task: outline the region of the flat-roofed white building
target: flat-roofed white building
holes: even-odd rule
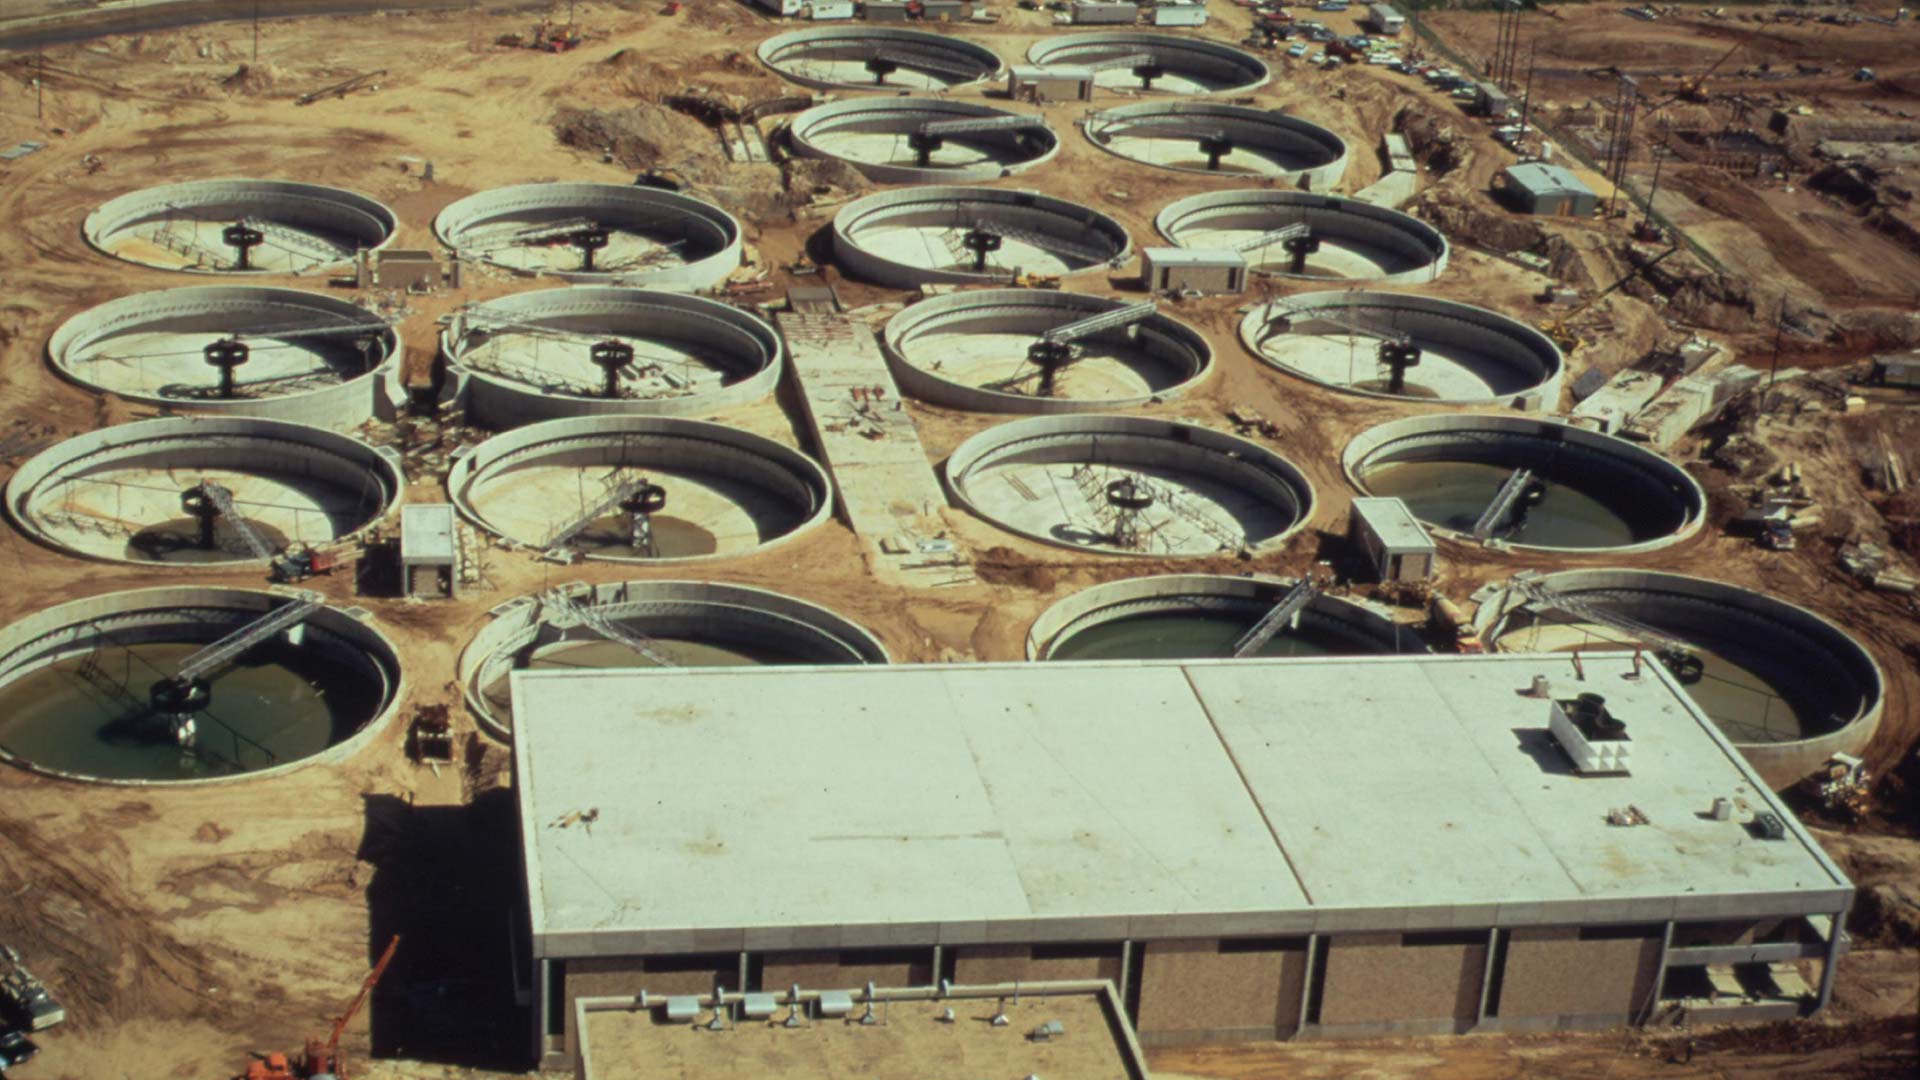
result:
[[[804,991],[1079,979],[1112,980],[1145,1046],[1217,1039],[1535,1030],[1642,1022],[1683,1011],[1695,1021],[1796,1016],[1826,1003],[1852,887],[1660,664],[1625,653],[793,668],[515,672],[515,782],[522,826],[539,1046],[549,1067],[571,1062],[576,997]],[[1562,743],[1567,715],[1610,744],[1611,773],[1579,772]],[[1792,966],[1813,961],[1822,973],[1808,986]]]

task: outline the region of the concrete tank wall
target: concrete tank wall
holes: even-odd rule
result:
[[[95,595],[50,607],[0,628],[0,682],[7,682],[80,649],[106,631],[149,641],[167,627],[195,623],[197,612],[234,612],[247,621],[283,604],[298,591],[282,589],[269,591],[194,585],[151,588]],[[356,755],[390,725],[407,691],[396,650],[362,610],[323,606],[306,619],[308,624],[360,652],[369,660],[369,676],[387,680],[381,709],[348,738],[297,761],[245,773],[192,780],[134,780],[103,778],[49,770],[0,749],[0,759],[38,773],[75,780],[132,787],[198,787],[270,780],[310,765],[342,762]]]
[[[1169,574],[1126,579],[1088,587],[1050,606],[1033,622],[1026,637],[1026,659],[1037,661],[1049,659],[1054,648],[1081,630],[1114,619],[1187,607],[1195,598],[1216,598],[1225,602],[1248,602],[1291,585],[1294,579],[1203,574]],[[1311,616],[1341,623],[1353,633],[1379,641],[1385,650],[1420,654],[1430,651],[1412,629],[1361,603],[1323,594],[1314,598],[1309,610]]]
[[[1149,52],[1166,67],[1230,84],[1214,93],[1244,94],[1266,84],[1271,78],[1270,66],[1252,54],[1206,38],[1125,31],[1108,31],[1043,38],[1028,50],[1028,59],[1041,66],[1068,66],[1100,56],[1139,51]]]
[[[1014,146],[1015,136],[1039,137],[1043,150],[1028,159],[1010,163],[988,162],[967,166],[947,166],[868,162],[842,157],[819,145],[815,140],[838,131],[905,134],[917,130],[920,124],[944,120],[1030,115],[976,103],[933,98],[859,97],[821,104],[802,112],[788,121],[787,132],[796,153],[802,157],[843,161],[877,183],[928,184],[991,180],[1023,172],[1050,161],[1059,149],[1059,136],[1050,128],[1024,128],[1019,130],[954,136],[952,140],[994,146]]]
[[[1334,186],[1343,177],[1349,162],[1349,149],[1345,140],[1325,127],[1276,111],[1200,101],[1155,101],[1116,107],[1091,115],[1084,124],[1085,135],[1096,147],[1129,161],[1175,171],[1243,180],[1245,175],[1141,161],[1112,148],[1101,136],[1126,137],[1127,126],[1158,122],[1171,126],[1220,130],[1240,146],[1250,146],[1315,160],[1316,164],[1275,174],[1271,179],[1284,180],[1318,192]]]
[[[863,627],[827,608],[774,591],[708,581],[632,581],[566,587],[574,601],[603,609],[611,618],[666,614],[736,625],[765,626],[770,633],[809,634],[823,645],[830,641],[844,650],[850,658],[867,663],[891,662],[882,642]],[[521,596],[493,609],[494,619],[481,629],[462,652],[457,673],[469,708],[488,733],[510,741],[512,731],[491,709],[480,691],[513,668],[515,656],[549,631],[537,596]]]
[[[799,85],[819,89],[857,88],[883,90],[889,87],[875,87],[870,80],[862,82],[837,82],[806,75],[781,66],[785,62],[814,55],[830,54],[836,49],[867,52],[890,45],[903,54],[980,68],[976,77],[947,84],[947,90],[998,78],[1005,67],[997,55],[985,47],[955,36],[863,24],[856,26],[819,26],[775,35],[763,41],[755,53],[761,62],[784,78]]]
[[[612,415],[699,417],[760,401],[776,389],[783,369],[784,348],[776,331],[758,316],[719,301],[663,291],[613,287],[577,286],[569,288],[510,294],[455,314],[441,337],[441,349],[452,374],[461,379],[468,415],[478,423],[498,429],[564,417]],[[460,364],[467,349],[462,341],[468,322],[487,323],[486,313],[525,322],[593,320],[594,326],[607,332],[666,336],[699,341],[737,365],[734,381],[713,390],[683,396],[652,399],[606,399],[538,389]]]
[[[1633,487],[1646,498],[1670,501],[1680,518],[1679,526],[1663,535],[1640,543],[1608,548],[1569,549],[1519,544],[1510,545],[1516,550],[1553,551],[1580,554],[1641,554],[1670,546],[1695,536],[1705,524],[1706,496],[1699,484],[1684,470],[1666,458],[1633,443],[1562,423],[1501,414],[1438,414],[1391,421],[1366,430],[1350,441],[1342,457],[1343,472],[1358,491],[1369,491],[1361,477],[1366,467],[1393,451],[1460,445],[1470,450],[1474,445],[1499,444],[1525,445],[1541,439],[1578,452],[1592,466],[1609,469],[1619,484]],[[1434,534],[1471,543],[1446,528],[1428,525]]]
[[[925,186],[873,194],[844,205],[837,213],[832,226],[835,258],[849,274],[878,284],[909,288],[925,284],[1005,284],[1006,274],[926,267],[898,262],[871,251],[859,241],[865,228],[906,227],[950,221],[964,206],[999,223],[1049,235],[1082,245],[1111,247],[1114,253],[1107,261],[1068,271],[1067,275],[1099,272],[1132,258],[1132,242],[1119,221],[1077,203],[1031,191],[1002,188]]]
[[[1260,189],[1241,189],[1192,195],[1169,203],[1155,218],[1156,231],[1175,244],[1189,247],[1182,234],[1193,229],[1246,229],[1269,231],[1296,222],[1305,222],[1315,234],[1337,241],[1346,240],[1389,251],[1419,265],[1411,269],[1366,279],[1381,284],[1413,284],[1434,281],[1446,268],[1451,249],[1444,235],[1421,220],[1392,209],[1338,196]],[[1294,275],[1273,270],[1276,277],[1313,279],[1317,275]]]
[[[376,316],[358,306],[327,295],[280,288],[248,286],[199,286],[148,292],[112,300],[71,317],[55,331],[48,342],[48,357],[58,374],[93,391],[108,392],[134,403],[211,416],[257,417],[346,430],[375,418],[391,420],[406,400],[399,369],[404,347],[397,325],[379,333],[381,358],[372,370],[330,386],[271,397],[225,400],[186,399],[106,389],[86,379],[73,365],[72,356],[103,339],[135,330],[220,330],[246,318],[244,313],[275,309],[322,327],[333,321],[369,321]],[[289,325],[266,320],[261,325]]]
[[[655,227],[661,219],[678,220],[687,238],[700,240],[709,251],[681,265],[657,269],[614,272],[542,271],[547,276],[590,284],[618,283],[681,291],[699,291],[719,285],[741,262],[743,235],[739,222],[719,207],[691,196],[643,186],[589,183],[533,183],[486,190],[455,201],[438,214],[432,228],[441,242],[458,253],[465,233],[503,219],[534,223],[586,215],[613,229],[632,226]]]
[[[205,216],[232,217],[263,217],[280,223],[309,226],[354,239],[363,250],[377,250],[388,244],[397,228],[397,218],[391,210],[374,199],[343,189],[290,181],[230,178],[185,182],[140,190],[112,199],[89,214],[83,224],[83,234],[88,243],[109,256],[106,246],[118,232],[147,220],[193,210]],[[274,271],[214,271],[183,267],[188,272],[265,274]]]
[[[1156,314],[1138,324],[1141,349],[1182,376],[1178,383],[1150,394],[1129,398],[1077,399],[1016,394],[949,380],[906,359],[906,352],[916,334],[966,327],[1001,333],[1031,329],[1037,339],[1042,330],[1125,306],[1124,301],[1067,292],[1003,289],[964,292],[926,299],[907,308],[888,322],[883,335],[889,366],[903,391],[922,400],[973,411],[1027,414],[1081,413],[1128,407],[1177,398],[1199,385],[1212,372],[1212,350],[1203,335],[1168,315]]]

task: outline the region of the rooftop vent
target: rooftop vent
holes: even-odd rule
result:
[[[1624,723],[1608,711],[1603,695],[1583,693],[1574,698],[1555,700],[1550,703],[1549,729],[1573,763],[1576,771],[1582,774],[1607,774],[1624,775],[1629,773],[1631,743]]]

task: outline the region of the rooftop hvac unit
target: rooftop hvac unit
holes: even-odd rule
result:
[[[700,1010],[700,999],[696,996],[671,996],[666,999],[665,1006],[666,1017],[669,1022],[680,1023],[691,1022],[697,1015]]]
[[[772,993],[755,993],[743,994],[742,1010],[747,1019],[764,1020],[770,1018],[777,1009],[777,996]]]
[[[1587,775],[1602,774],[1624,775],[1629,773],[1631,743],[1624,723],[1609,713],[1603,695],[1583,692],[1575,698],[1551,701],[1550,707],[1549,730],[1573,763],[1576,772]]]
[[[1769,840],[1784,840],[1786,836],[1786,826],[1779,816],[1771,812],[1761,812],[1754,818],[1754,826],[1760,837]]]
[[[832,990],[820,992],[818,1000],[819,1013],[825,1017],[843,1017],[851,1013],[854,1004],[851,994],[846,991]]]

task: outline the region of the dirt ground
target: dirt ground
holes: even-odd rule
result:
[[[396,724],[343,764],[308,767],[273,780],[173,790],[83,786],[0,768],[1,939],[18,945],[70,1009],[23,1079],[134,1075],[218,1077],[240,1070],[249,1052],[292,1048],[336,1013],[392,933],[404,935],[396,964],[348,1040],[374,1077],[452,1076],[521,1069],[526,1041],[508,930],[519,897],[512,810],[500,785],[508,749],[475,729],[452,682],[459,650],[500,602],[557,582],[689,577],[688,571],[552,565],[494,548],[478,590],[441,607],[355,594],[346,574],[318,582],[332,601],[362,604],[400,645],[407,678],[404,709],[446,702],[460,719],[460,762],[440,775],[407,764]],[[337,184],[384,200],[402,218],[397,247],[432,247],[431,217],[456,197],[495,186],[554,178],[631,183],[633,167],[558,144],[551,123],[560,107],[618,109],[696,88],[753,101],[793,91],[751,59],[751,46],[778,27],[732,0],[699,0],[670,20],[652,3],[578,5],[588,44],[558,57],[495,47],[498,36],[528,29],[527,15],[468,12],[316,18],[265,24],[257,62],[244,23],[174,30],[65,45],[0,61],[0,146],[39,137],[49,148],[0,167],[0,422],[52,439],[143,417],[144,411],[56,378],[43,356],[48,334],[75,311],[128,293],[200,282],[103,258],[81,240],[79,221],[105,199],[160,182],[241,174]],[[830,606],[873,630],[898,661],[1021,659],[1027,624],[1050,604],[1093,582],[1171,570],[1300,572],[1332,547],[1348,510],[1339,452],[1358,429],[1428,407],[1349,397],[1281,377],[1251,359],[1234,336],[1242,297],[1173,304],[1214,346],[1219,374],[1191,396],[1143,411],[1221,426],[1229,406],[1252,406],[1279,425],[1271,444],[1306,470],[1319,496],[1311,531],[1285,552],[1256,561],[1095,558],[1028,542],[956,514],[953,537],[971,552],[983,583],[922,593],[874,580],[851,533],[838,522],[763,552],[701,568],[700,577],[777,589]],[[1699,1033],[1692,1065],[1667,1064],[1682,1051],[1671,1032],[1249,1045],[1155,1054],[1166,1076],[1869,1076],[1912,1065],[1919,953],[1863,935],[1826,1017],[1774,1033]],[[1886,718],[1867,755],[1877,775],[1897,774],[1920,733],[1920,629],[1905,599],[1861,589],[1834,566],[1833,549],[1849,529],[1887,532],[1851,454],[1866,425],[1914,437],[1914,406],[1890,398],[1861,417],[1770,421],[1775,439],[1818,479],[1830,508],[1827,535],[1780,554],[1712,528],[1644,563],[1762,587],[1840,622],[1874,650],[1890,681]],[[1513,159],[1447,99],[1376,68],[1327,71],[1275,56],[1276,80],[1252,97],[1333,127],[1353,140],[1354,164],[1340,190],[1353,192],[1379,176],[1378,134],[1401,123],[1447,134],[1452,159],[1415,205],[1461,222],[1449,272],[1422,291],[1536,319],[1533,297],[1550,279],[1486,248],[1485,236],[1511,223],[1486,194],[1491,176]],[[998,184],[1067,194],[1118,219],[1144,244],[1161,206],[1210,182],[1131,166],[1078,138],[1076,103],[1046,109],[1063,145],[1053,163]],[[71,597],[168,582],[258,586],[258,575],[86,564],[32,543],[0,528],[0,624]],[[831,208],[785,208],[777,168],[719,165],[701,188],[745,218],[762,257],[777,268],[820,246]],[[1920,878],[1911,781],[1892,775],[1868,824],[1829,834],[1831,850],[1866,882]],[[1812,264],[1757,203],[1802,231],[1788,194],[1715,193],[1687,186],[1704,225],[1773,238],[1743,271],[1762,284]],[[1710,31],[1645,52],[1669,24],[1636,24],[1598,7],[1561,10],[1567,31],[1543,36],[1542,55],[1569,69],[1611,55],[1577,30],[1608,16],[1626,24],[1616,45],[1648,64],[1683,66],[1712,51]],[[1623,290],[1600,307],[1601,333],[1574,364],[1615,370],[1678,331],[1659,306]],[[1889,303],[1905,264],[1849,246],[1842,220],[1808,243],[1858,287],[1805,286],[1835,310]],[[1520,568],[1607,565],[1605,557],[1539,558],[1448,546],[1441,588],[1455,597]],[[548,285],[484,273],[459,295],[414,300],[402,332],[417,363],[430,358],[436,318],[463,301]],[[1591,222],[1536,227],[1595,283],[1622,269],[1618,236]],[[912,403],[912,416],[936,458],[995,419]],[[1013,60],[1046,31],[1041,16],[1002,5],[1003,24],[964,32]],[[1861,49],[1888,49],[1878,90],[1834,85],[1834,99],[1879,103],[1917,57],[1860,33]],[[725,414],[724,421],[799,443],[799,418],[779,401]],[[378,69],[378,90],[298,107],[294,96]],[[1487,19],[1448,11],[1432,22],[1469,45],[1491,38]],[[905,294],[845,280],[826,270],[849,306],[906,300]],[[1248,15],[1219,3],[1209,37],[1238,39]],[[1750,325],[1722,335],[1745,358],[1772,336]],[[1137,284],[1098,276],[1073,288],[1126,296]],[[408,497],[439,501],[438,476],[418,475]],[[28,79],[44,73],[44,122]]]

